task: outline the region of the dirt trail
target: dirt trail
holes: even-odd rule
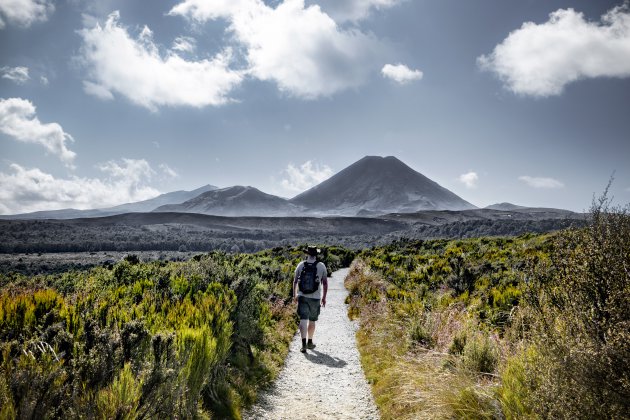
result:
[[[379,415],[359,361],[359,354],[356,346],[355,333],[358,326],[347,318],[347,307],[344,303],[347,293],[343,283],[349,269],[343,269],[333,273],[329,280],[329,287],[326,307],[322,308],[313,342],[318,346],[313,350],[308,350],[306,354],[300,353],[301,341],[298,332],[290,345],[290,351],[281,374],[270,390],[260,396],[259,402],[250,410],[242,415],[245,419],[378,419]]]

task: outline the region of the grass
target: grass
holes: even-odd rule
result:
[[[357,338],[362,364],[383,419],[440,419],[463,418],[492,418],[497,415],[497,402],[493,395],[499,383],[495,377],[481,374],[479,369],[492,370],[497,362],[489,339],[473,339],[463,346],[462,352],[467,355],[468,364],[462,363],[451,354],[442,351],[454,342],[461,342],[461,337],[456,335],[466,320],[460,304],[449,309],[421,317],[409,315],[410,304],[404,304],[397,308],[386,300],[386,283],[377,273],[370,271],[362,262],[355,262],[346,281],[350,294],[350,313],[360,317],[360,327]],[[369,298],[364,301],[360,297],[362,291],[368,293]]]

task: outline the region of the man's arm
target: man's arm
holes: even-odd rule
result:
[[[293,285],[292,290],[292,294],[294,303],[298,302],[297,301],[297,297],[298,287],[297,287],[299,279],[299,264],[295,271]]]
[[[322,279],[323,290],[323,294],[321,303],[324,308],[326,305],[326,299],[328,287],[328,279],[326,273]]]

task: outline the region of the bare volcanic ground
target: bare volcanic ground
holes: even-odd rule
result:
[[[283,369],[278,379],[266,393],[262,393],[257,404],[243,415],[244,419],[378,419],[379,415],[360,364],[359,355],[355,340],[356,324],[347,318],[347,307],[344,303],[347,293],[343,283],[349,269],[343,269],[333,273],[329,280],[329,288],[326,307],[322,309],[314,337],[315,349],[304,354],[300,353],[301,341],[299,333],[296,333]]]

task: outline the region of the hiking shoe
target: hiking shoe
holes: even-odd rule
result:
[[[302,346],[304,347],[301,347],[300,352],[305,353],[306,353],[306,347]]]
[[[313,349],[317,346],[313,343],[308,343],[307,346],[308,349]]]

